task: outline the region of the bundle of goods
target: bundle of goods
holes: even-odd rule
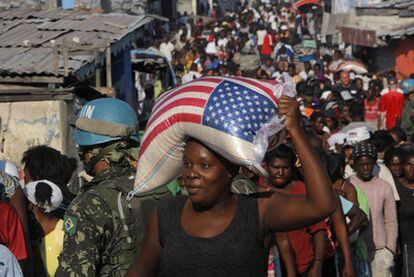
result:
[[[289,75],[285,74],[275,80],[260,80],[238,77],[204,77],[193,81],[165,93],[160,97],[154,107],[142,139],[134,190],[130,195],[147,192],[158,187],[166,184],[180,174],[184,148],[187,138],[191,137],[200,141],[233,163],[245,166],[262,175],[264,171],[260,164],[270,144],[276,144],[284,125],[284,118],[278,115],[278,99],[283,96],[295,97],[296,93],[294,84]]]

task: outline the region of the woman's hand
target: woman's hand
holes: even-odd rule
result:
[[[299,103],[294,99],[286,96],[282,96],[279,101],[279,113],[286,116],[286,128],[289,132],[291,134],[298,132],[301,130],[300,123],[300,118]]]

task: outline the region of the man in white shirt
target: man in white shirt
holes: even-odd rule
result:
[[[161,53],[163,53],[170,62],[172,61],[172,54],[175,48],[174,44],[173,44],[167,39],[169,38],[165,36],[163,39],[163,41],[160,45],[159,49]]]
[[[267,33],[266,29],[262,26],[260,26],[257,32],[257,44],[259,48],[259,52],[263,44],[264,38]]]
[[[197,64],[193,63],[190,68],[190,71],[182,77],[182,84],[184,84],[191,81],[201,77],[201,74],[196,70],[198,69]]]

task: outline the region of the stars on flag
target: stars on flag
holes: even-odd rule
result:
[[[271,100],[262,94],[234,81],[225,80],[212,92],[206,106],[203,116],[203,124],[245,140],[252,142],[255,135],[262,125],[275,115],[277,108]]]

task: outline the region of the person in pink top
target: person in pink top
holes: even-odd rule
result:
[[[379,121],[380,117],[379,106],[380,108],[380,100],[375,94],[372,88],[369,88],[366,94],[366,99],[364,99],[365,119],[365,121],[369,127],[370,127],[374,130],[378,130]]]
[[[380,101],[381,123],[385,122],[385,126],[387,130],[391,130],[401,119],[401,115],[402,111],[405,101],[404,95],[399,92],[397,92],[398,86],[397,80],[395,78],[391,78],[388,80],[389,88],[389,92],[381,96]]]
[[[367,241],[371,265],[372,276],[379,277],[387,277],[391,276],[391,269],[393,266],[393,260],[396,249],[398,230],[396,207],[392,189],[389,183],[379,178],[374,176],[373,170],[376,163],[377,157],[376,149],[371,143],[361,142],[354,147],[353,156],[354,166],[356,174],[351,176],[350,180],[352,184],[359,187],[363,190],[367,197],[370,210],[371,222],[364,234]]]

